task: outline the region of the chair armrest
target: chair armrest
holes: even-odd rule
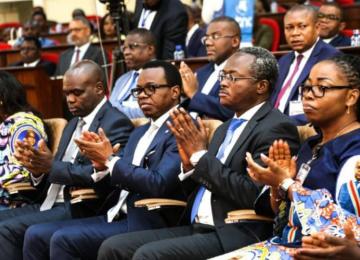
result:
[[[36,187],[35,189],[29,182],[18,182],[20,183],[15,183],[7,185],[6,185],[5,189],[10,193],[8,194],[17,194],[23,192],[25,192],[36,191]]]
[[[79,203],[85,201],[94,200],[98,199],[98,197],[94,189],[85,188],[83,189],[77,189],[70,192],[72,198],[70,202],[72,204]]]
[[[143,199],[135,202],[135,207],[147,207],[148,210],[151,210],[160,208],[164,206],[173,206],[186,207],[187,203],[183,201],[170,199],[156,198],[152,198],[150,199]]]
[[[237,210],[228,212],[227,217],[225,220],[225,223],[231,224],[229,223],[235,223],[243,221],[252,220],[258,221],[273,222],[273,220],[272,218],[260,215],[257,215],[254,210],[250,209],[244,209],[240,210]]]

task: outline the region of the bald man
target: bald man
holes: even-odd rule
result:
[[[57,152],[54,157],[42,139],[39,143],[39,149],[35,150],[27,144],[19,141],[16,145],[16,158],[27,168],[33,172],[32,181],[34,186],[44,191],[45,200],[41,203],[0,212],[0,248],[3,259],[22,259],[22,247],[25,231],[30,225],[57,220],[69,219],[80,216],[88,216],[93,212],[97,211],[97,208],[72,207],[69,202],[71,198],[68,188],[76,186],[94,188],[101,201],[104,201],[110,191],[109,176],[101,176],[101,174],[95,174],[91,161],[80,154],[73,140],[80,136],[81,132],[87,130],[97,132],[100,127],[105,131],[112,145],[119,143],[123,148],[133,128],[130,120],[123,114],[113,107],[106,99],[102,71],[97,64],[89,60],[84,60],[75,64],[65,73],[63,83],[63,90],[70,112],[75,116],[64,129]]]

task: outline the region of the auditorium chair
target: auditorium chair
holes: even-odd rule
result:
[[[260,25],[261,24],[269,26],[272,29],[273,33],[273,40],[271,48],[271,51],[277,51],[279,47],[280,43],[280,36],[281,34],[280,27],[277,22],[276,20],[269,18],[260,18],[259,21]]]
[[[50,118],[48,119],[44,119],[44,122],[47,128],[50,142],[49,143],[49,147],[53,154],[55,154],[57,150],[63,130],[68,122],[65,119],[61,118]],[[33,187],[30,182],[17,182],[19,183],[14,183],[6,186],[6,190],[9,192],[10,196],[24,195],[24,196],[28,195],[32,195],[29,193],[34,193],[37,189]]]

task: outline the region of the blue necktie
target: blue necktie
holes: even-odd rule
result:
[[[131,80],[129,85],[127,85],[127,89],[123,89],[119,95],[120,99],[119,100],[121,104],[122,102],[130,99],[130,101],[132,96],[131,94],[131,90],[136,87],[137,79],[139,75],[140,74],[136,71],[134,71],[131,77]]]
[[[235,131],[243,122],[248,121],[244,119],[239,119],[233,118],[229,125],[225,138],[223,142],[220,147],[216,156],[217,159],[221,160],[224,155],[224,152],[226,148],[231,142]],[[198,212],[198,211],[200,204],[202,198],[206,189],[205,186],[201,185],[198,191],[193,204],[191,212],[191,223],[193,223]]]

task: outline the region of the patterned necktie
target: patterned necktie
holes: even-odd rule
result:
[[[77,63],[80,59],[80,49],[75,49],[75,59],[74,63]]]
[[[243,123],[248,120],[243,119],[239,119],[233,118],[229,125],[226,135],[223,142],[220,147],[216,156],[216,158],[220,160],[223,158],[225,151],[226,147],[231,143],[235,130]],[[205,186],[201,185],[198,191],[193,204],[191,212],[191,223],[193,223],[198,212],[200,204],[201,201],[206,189]]]
[[[290,77],[286,83],[284,84],[279,93],[275,103],[275,108],[278,108],[281,100],[283,97],[286,91],[291,87],[291,83],[292,83],[294,77],[299,69],[300,64],[302,60],[303,56],[302,54],[301,54],[297,56],[296,61],[295,67]]]
[[[70,141],[66,151],[63,157],[62,161],[68,162],[72,162],[77,152],[77,146],[73,139],[80,137],[83,128],[85,124],[85,122],[83,119],[79,118],[77,125],[77,126],[74,132],[73,137]],[[40,211],[48,210],[52,208],[61,189],[62,185],[58,184],[52,183],[49,188],[49,190],[47,196],[42,204],[40,208]]]

